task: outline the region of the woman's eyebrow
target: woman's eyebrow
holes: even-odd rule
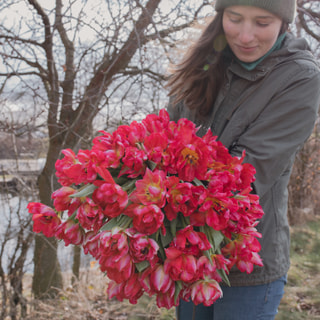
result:
[[[224,10],[227,11],[225,12],[235,15],[240,16],[242,15],[238,13],[231,10],[231,9],[228,8]]]

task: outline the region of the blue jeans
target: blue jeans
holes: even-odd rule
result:
[[[287,277],[285,276],[269,284],[253,286],[233,287],[222,287],[223,293],[223,298],[219,299],[211,307],[206,307],[202,305],[194,306],[193,302],[188,302],[181,300],[179,305],[177,308],[177,319],[180,320],[273,320],[277,314],[279,305],[283,295]]]

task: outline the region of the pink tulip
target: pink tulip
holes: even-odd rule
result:
[[[81,203],[81,200],[78,198],[72,198],[69,196],[77,192],[77,190],[73,188],[64,186],[59,189],[53,192],[52,195],[52,199],[54,199],[54,203],[53,204],[56,210],[59,211],[68,211],[68,216],[71,216]]]
[[[82,227],[87,230],[92,230],[96,232],[100,229],[103,223],[104,214],[103,213],[100,207],[96,204],[89,198],[87,197],[85,202],[84,202],[79,206],[76,217],[79,221]]]
[[[138,180],[135,184],[137,189],[131,194],[130,199],[133,202],[145,205],[149,205],[154,204],[161,208],[165,205],[166,188],[165,187],[165,175],[164,171],[156,170],[153,172],[147,168],[142,180]]]
[[[130,243],[130,254],[133,258],[133,261],[136,263],[144,261],[149,261],[151,265],[153,265],[157,262],[158,258],[157,257],[157,253],[159,249],[159,246],[156,241],[150,238],[145,235],[138,233],[133,233],[129,235]],[[129,230],[130,234],[133,231],[130,231],[131,229]]]
[[[129,216],[133,218],[133,226],[138,232],[146,235],[150,235],[156,232],[163,225],[164,215],[161,209],[157,206],[152,204],[147,206],[135,204],[131,204],[124,213]]]
[[[55,232],[57,228],[61,223],[61,221],[56,212],[51,208],[43,204],[36,202],[30,202],[27,206],[29,213],[33,214],[32,219],[34,223],[33,226],[33,231],[37,233],[43,232],[42,233],[47,237],[51,237],[55,235]]]
[[[143,293],[143,289],[137,280],[138,278],[138,273],[134,273],[130,279],[121,283],[117,283],[114,281],[110,281],[108,284],[107,290],[107,294],[109,299],[116,297],[118,301],[123,301],[123,299],[128,299],[131,304],[136,304],[138,300],[142,295]]]
[[[174,288],[174,281],[170,278],[169,274],[165,272],[164,267],[162,264],[157,264],[153,267],[149,267],[144,271],[143,272],[140,277],[140,282],[142,286],[147,293],[151,295],[155,293],[166,293],[173,286]]]
[[[192,255],[185,254],[183,251],[173,247],[168,247],[165,251],[167,258],[164,263],[164,271],[169,274],[171,278],[175,281],[179,281],[180,280],[189,283],[195,281],[198,277],[197,263],[196,258]]]
[[[64,240],[66,246],[70,245],[68,244],[78,245],[82,244],[84,240],[84,232],[80,225],[73,220],[72,219],[68,219],[68,220],[61,224],[60,224],[55,233],[56,238],[63,240]]]
[[[191,299],[195,305],[202,304],[206,306],[209,306],[213,304],[216,300],[222,296],[222,291],[217,281],[213,280],[199,280],[190,286],[190,295]]]
[[[84,253],[86,254],[90,254],[97,260],[99,259],[101,255],[100,250],[100,239],[101,233],[96,234],[94,231],[91,231],[86,233],[83,244]]]
[[[173,307],[178,305],[179,301],[179,299],[177,299],[175,303],[175,300],[174,293],[175,295],[175,287],[174,282],[166,292],[161,292],[157,293],[156,297],[156,301],[157,305],[159,308],[163,307],[169,309]]]
[[[112,218],[119,216],[122,212],[126,206],[128,202],[128,198],[127,194],[120,186],[115,183],[102,183],[93,193],[92,198],[95,203],[102,207],[105,216]]]

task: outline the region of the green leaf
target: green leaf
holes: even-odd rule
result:
[[[229,287],[231,286],[230,283],[229,279],[225,271],[226,270],[221,269],[217,269],[218,274],[220,275],[222,279]]]
[[[166,258],[166,257],[163,245],[162,246],[162,241],[159,241],[160,236],[162,235],[160,231],[161,230],[158,230],[153,234],[149,236],[156,241],[158,243],[159,247],[158,254],[159,252],[160,257],[164,262]]]
[[[194,182],[196,186],[205,186],[203,184],[199,179],[195,178],[194,178],[193,182]]]
[[[130,180],[125,183],[122,185],[122,189],[125,191],[129,191],[129,192],[133,190],[135,187],[135,181],[136,183],[137,179],[132,179],[134,180]]]
[[[163,235],[160,231],[160,236],[163,248],[166,248],[172,241],[174,237],[173,236],[169,230],[167,230],[166,235]]]
[[[86,185],[80,189],[79,190],[78,192],[71,195],[69,196],[72,198],[81,197],[85,197],[91,195],[96,188],[97,188],[96,186],[92,184],[87,184],[89,185]]]
[[[144,261],[140,262],[135,264],[135,265],[138,271],[138,272],[142,272],[143,271],[150,266],[150,263],[147,261]]]
[[[190,225],[190,218],[188,217],[183,216],[182,214],[178,213],[180,217],[179,216],[179,220],[181,223],[181,227],[182,229],[188,227],[186,226]]]
[[[224,239],[224,236],[221,231],[218,231],[210,227],[208,227],[207,230],[209,229],[210,230],[210,234],[214,251],[216,252],[219,251],[220,253],[220,246]]]
[[[101,227],[100,231],[109,231],[113,229],[115,227],[119,225],[119,224],[116,218],[113,218],[104,225]]]
[[[113,218],[100,228],[100,231],[104,231],[108,230],[109,231],[113,229],[113,228],[117,226],[121,228],[125,229],[129,227],[133,219],[125,215],[120,215],[119,217]]]
[[[176,281],[175,284],[175,289],[174,300],[176,304],[177,302],[177,300],[182,289],[182,282],[180,281]]]
[[[211,264],[213,264],[212,257],[211,258],[212,252],[210,248],[209,250],[207,250],[203,251],[203,253],[209,260]]]
[[[76,218],[76,216],[78,212],[78,210],[77,210],[69,217],[68,221],[70,219],[71,220],[75,220]]]
[[[173,236],[176,234],[177,229],[178,219],[173,219],[173,220],[169,222],[170,230],[170,231]]]
[[[154,172],[154,170],[157,166],[158,165],[154,162],[150,160],[147,161],[148,166],[152,172],[153,170]]]
[[[112,175],[113,179],[115,182],[117,184],[121,186],[125,184],[128,180],[128,178],[123,176],[119,177]]]
[[[122,214],[123,215],[121,215],[117,217],[118,221],[119,228],[120,227],[126,229],[129,227],[132,222],[133,219],[127,216]]]
[[[159,228],[156,232],[151,235],[150,234],[150,238],[151,238],[157,242],[158,242],[160,233],[160,232]]]
[[[163,245],[159,245],[159,249],[158,252],[162,261],[165,261],[166,259],[166,255],[163,247],[161,246]]]

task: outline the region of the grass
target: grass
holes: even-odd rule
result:
[[[174,309],[168,310],[163,308],[159,309],[156,305],[155,300],[150,298],[146,295],[141,297],[136,305],[132,305],[127,301],[120,302],[115,299],[108,300],[105,293],[106,289],[107,279],[97,268],[93,268],[82,273],[81,279],[76,287],[69,287],[59,293],[59,297],[55,300],[43,301],[33,300],[29,297],[31,301],[29,308],[28,316],[25,320],[110,320],[170,320],[174,319]],[[65,279],[65,283],[70,283],[70,274],[64,274]],[[31,281],[30,276],[28,281],[30,289]]]
[[[282,300],[276,320],[300,320],[307,319],[309,320],[320,319],[320,237],[320,219],[318,218],[301,226],[295,226],[291,231],[291,267],[288,276],[288,283],[286,287],[286,292]]]
[[[154,300],[144,295],[135,306],[126,301],[120,302],[115,300],[107,301],[105,293],[107,279],[101,273],[97,268],[93,268],[83,273],[80,281],[76,289],[69,287],[60,293],[59,298],[55,301],[50,301],[46,303],[42,301],[33,301],[29,293],[28,301],[31,301],[28,314],[30,315],[26,320],[45,320],[49,319],[54,320],[171,320],[175,319],[175,309],[166,310],[157,308]],[[291,229],[292,240],[291,249],[291,267],[288,276],[288,281],[285,294],[282,300],[276,320],[313,320],[320,319],[320,232],[320,218],[315,219],[303,225],[296,226]],[[64,275],[68,278],[65,283],[70,283],[70,275]]]

